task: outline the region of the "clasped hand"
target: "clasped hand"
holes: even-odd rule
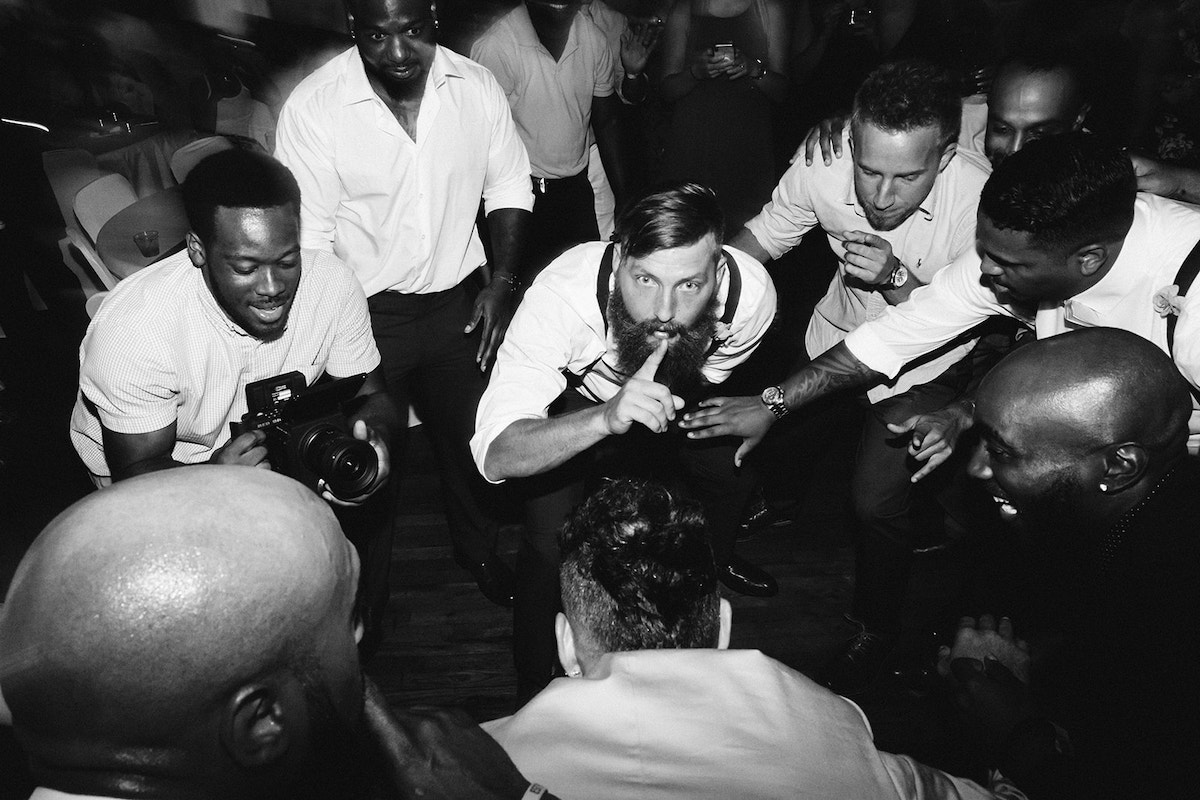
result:
[[[886,282],[899,262],[893,253],[891,242],[873,233],[855,230],[842,233],[841,238],[844,249],[844,262],[847,274],[869,285],[875,285]]]
[[[968,616],[961,618],[953,646],[940,648],[938,654],[938,673],[954,682],[956,702],[967,717],[973,721],[994,744],[1002,741],[1019,723],[1036,715],[1028,686],[1030,674],[1030,656],[1028,644],[1017,638],[1010,618],[1001,617],[998,624],[992,615],[983,615],[977,620]]]
[[[715,48],[710,47],[700,52],[693,63],[691,69],[694,77],[712,79],[724,77],[728,80],[734,80],[746,76],[749,71],[748,63],[744,54],[739,49],[734,48],[732,57],[718,54]]]

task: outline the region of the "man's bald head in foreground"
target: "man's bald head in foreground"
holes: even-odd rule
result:
[[[305,778],[316,760],[310,739],[326,740],[331,729],[353,731],[362,713],[362,693],[353,616],[358,562],[327,505],[301,484],[271,472],[240,467],[200,466],[148,474],[92,494],[55,518],[37,539],[16,571],[0,623],[0,688],[12,711],[14,726],[42,786],[80,793],[144,791],[162,796],[262,797],[286,791],[289,777]]]
[[[971,473],[989,484],[1005,516],[1032,515],[1041,523],[1051,516],[1059,523],[1071,520],[1085,525],[1110,524],[1147,494],[1167,471],[1186,455],[1192,401],[1187,386],[1170,358],[1154,344],[1125,330],[1094,328],[1071,332],[1022,347],[1002,361],[982,382],[976,406],[976,423],[983,440],[971,463]]]

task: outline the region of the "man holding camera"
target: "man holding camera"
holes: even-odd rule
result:
[[[375,481],[359,496],[338,498],[322,483],[317,487],[328,501],[358,505],[385,483],[388,473],[387,436],[397,417],[385,392],[363,293],[352,273],[331,254],[301,251],[299,244],[299,188],[288,169],[267,155],[234,149],[209,157],[193,170],[182,188],[190,225],[185,250],[123,281],[106,300],[90,326],[80,348],[80,391],[71,421],[71,440],[98,486],[147,472],[203,462],[270,467],[263,430],[231,436],[230,423],[239,422],[247,410],[246,385],[296,370],[310,383],[325,374],[338,378],[367,372],[349,423],[356,438],[370,442],[380,463]]]

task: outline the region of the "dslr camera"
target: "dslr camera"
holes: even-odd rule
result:
[[[354,438],[347,423],[344,406],[353,399],[365,381],[365,374],[317,383],[309,388],[302,373],[295,371],[248,384],[246,390],[248,411],[239,423],[230,423],[232,437],[249,431],[262,430],[266,435],[265,444],[272,469],[296,479],[318,493],[318,482],[323,479],[326,487],[336,497],[347,499],[361,496],[373,486],[379,473],[378,455],[368,442]]]

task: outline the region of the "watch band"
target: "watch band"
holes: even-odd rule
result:
[[[881,290],[891,290],[899,288],[909,281],[909,269],[897,258],[897,264],[889,274],[888,280],[878,285]]]

